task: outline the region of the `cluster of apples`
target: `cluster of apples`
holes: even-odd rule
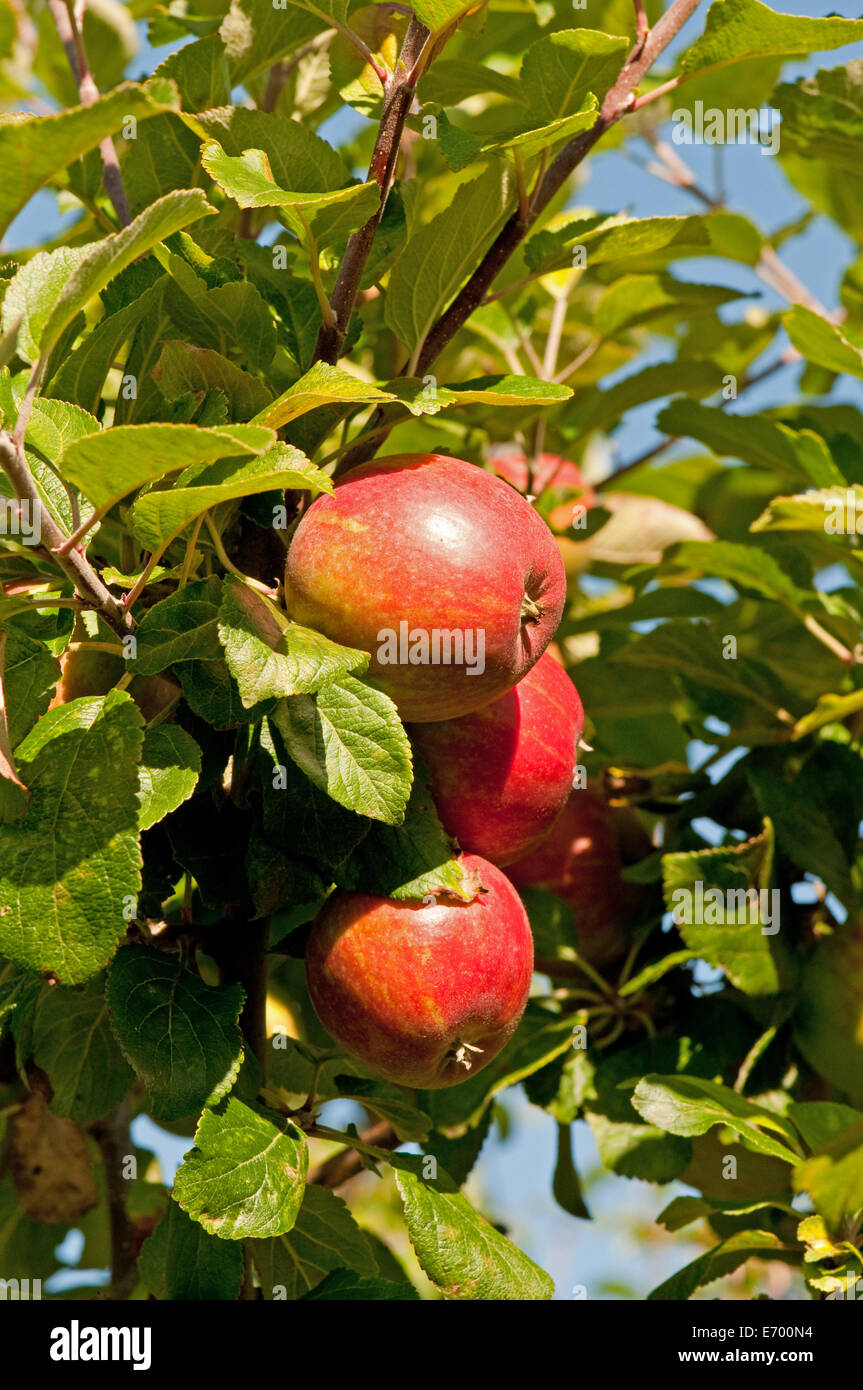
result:
[[[286,562],[285,593],[289,614],[332,639],[370,652],[369,674],[394,700],[430,773],[432,793],[443,826],[459,842],[464,875],[479,890],[469,903],[442,891],[418,901],[398,901],[359,892],[335,891],[312,927],[306,954],[308,988],[317,1013],[331,1036],[371,1070],[401,1085],[437,1089],[461,1082],[492,1060],[513,1034],[526,1005],[534,963],[531,930],[516,886],[541,885],[571,901],[588,951],[602,963],[607,896],[599,880],[616,881],[620,863],[604,802],[592,792],[572,789],[585,713],[575,687],[548,647],[563,613],[567,581],[555,537],[534,509],[509,483],[463,460],[426,453],[378,459],[349,472],[332,495],[319,497],[295,531]],[[460,650],[483,651],[481,664],[428,659],[429,652],[453,651],[453,633],[464,639]],[[394,662],[388,636],[403,638]],[[445,633],[448,644],[429,641]]]

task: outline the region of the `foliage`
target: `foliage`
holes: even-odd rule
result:
[[[647,6],[651,37],[634,49],[637,12],[623,0],[535,4],[417,0],[412,6],[211,0],[205,7],[104,1],[86,12],[73,75],[43,0],[0,4],[1,219],[5,229],[40,189],[74,214],[56,235],[1,257],[0,520],[0,1116],[12,1154],[25,1129],[4,1117],[30,1092],[50,1100],[28,1123],[70,1123],[98,1140],[76,1162],[101,1164],[106,1186],[44,1225],[45,1200],[0,1223],[0,1276],[49,1277],[64,1230],[84,1230],[83,1268],[107,1264],[109,1220],[126,1219],[132,1258],[111,1271],[114,1298],[549,1299],[552,1280],[461,1192],[508,1090],[517,1086],[561,1127],[557,1170],[547,1178],[569,1221],[586,1215],[567,1135],[576,1118],[589,1121],[603,1161],[618,1177],[689,1184],[660,1219],[671,1230],[702,1222],[711,1246],[650,1296],[682,1300],[754,1257],[793,1265],[817,1298],[841,1290],[863,1265],[863,969],[842,992],[835,1047],[858,1047],[833,1074],[800,987],[811,956],[852,938],[863,916],[863,682],[860,665],[863,432],[859,387],[836,398],[839,381],[863,379],[861,61],[789,79],[785,63],[861,41],[863,20],[777,14],[758,0],[712,0],[701,36],[665,51],[693,0]],[[531,501],[557,531],[570,582],[558,643],[588,711],[587,776],[641,826],[625,875],[633,890],[626,959],[597,973],[549,894],[525,894],[545,972],[517,1034],[493,1065],[451,1090],[415,1095],[367,1076],[322,1033],[297,972],[307,924],[334,883],[404,899],[440,890],[470,896],[393,702],[366,678],[367,654],[288,620],[280,600],[285,550],[298,517],[350,465],[374,454],[438,451],[491,468],[495,447],[516,440],[529,457],[552,451],[582,466],[597,488],[586,521],[556,525],[571,493],[552,482]],[[660,139],[664,121],[699,99],[722,110],[769,103],[782,112],[781,166],[794,188],[853,245],[838,312],[827,312],[784,268],[780,248],[799,228],[771,233],[701,192]],[[671,181],[696,194],[691,217],[631,218],[620,208],[572,209],[568,177],[592,150],[647,142]],[[330,1190],[362,1167],[388,1173],[406,1245]],[[616,472],[595,467],[630,412],[651,403],[666,442]],[[127,1131],[142,1113],[190,1139],[172,1191]],[[155,43],[179,45],[148,82],[121,81],[136,40],[133,14]],[[746,388],[790,363],[801,378],[781,405],[753,413]],[[677,910],[695,892],[727,905],[729,893],[761,894],[754,916]],[[373,1122],[367,1133],[328,1128],[319,1109],[339,1097]],[[674,268],[705,255],[734,267],[734,284],[697,282]],[[17,1169],[3,1160],[0,1210],[13,1211]],[[766,280],[787,300],[780,314],[751,303]],[[116,1151],[137,1156],[122,1177],[111,1167]]]

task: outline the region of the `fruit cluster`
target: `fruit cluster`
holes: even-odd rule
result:
[[[319,497],[298,525],[286,560],[285,595],[290,616],[335,640],[370,652],[370,676],[394,700],[430,773],[432,792],[441,822],[463,851],[460,862],[478,891],[470,903],[443,892],[418,901],[398,901],[357,892],[335,891],[313,924],[306,955],[308,988],[318,1015],[331,1036],[371,1070],[399,1084],[430,1089],[457,1084],[493,1060],[514,1032],[526,1006],[534,962],[531,930],[516,886],[540,885],[561,895],[573,908],[586,953],[601,964],[619,952],[617,903],[610,903],[604,882],[618,883],[619,859],[606,805],[595,793],[572,788],[585,717],[576,688],[548,648],[563,613],[567,580],[556,540],[540,516],[509,483],[465,461],[438,455],[403,455],[373,461],[349,472],[332,495]]]

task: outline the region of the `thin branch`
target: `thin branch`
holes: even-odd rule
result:
[[[346,1147],[342,1152],[335,1155],[314,1169],[308,1179],[308,1183],[330,1188],[338,1187],[362,1171],[363,1164],[358,1152]],[[401,1142],[390,1124],[385,1121],[381,1121],[360,1136],[359,1142],[366,1146],[372,1146],[379,1149],[396,1149]]]
[[[12,439],[16,449],[23,451],[27,427],[33,404],[40,389],[46,366],[45,358],[40,358],[33,367],[29,376],[21,406],[20,406]]]
[[[99,100],[99,92],[90,70],[82,35],[84,3],[80,3],[80,23],[72,9],[62,0],[48,0],[49,8],[77,85],[82,106],[91,106]],[[108,136],[100,142],[99,149],[103,164],[103,183],[121,226],[127,226],[132,220],[113,137]]]
[[[792,303],[801,303],[819,315],[835,322],[838,317],[826,309],[780,258],[772,246],[764,243],[759,261],[753,268],[758,277]],[[721,210],[724,205],[721,200],[713,197],[700,186],[690,166],[665,141],[653,140],[651,144],[663,167],[652,164],[645,166],[648,172],[669,182],[695,197],[712,210]]]
[[[404,124],[414,98],[415,86],[413,70],[429,32],[415,17],[409,25],[396,69],[385,90],[384,108],[369,170],[369,177],[377,182],[381,190],[380,205],[362,228],[352,234],[342,260],[330,303],[332,323],[322,323],[316,347],[316,358],[334,364],[341,354],[365,266],[384,211],[393,176]]]
[[[636,44],[603,102],[598,118],[592,127],[573,138],[553,160],[532,197],[526,215],[517,208],[490,246],[479,265],[449,306],[433,326],[412,363],[413,374],[423,376],[472,314],[486,299],[498,275],[524,240],[538,218],[574,171],[608,130],[633,108],[635,89],[654,63],[699,6],[701,0],[675,0],[643,41]],[[368,458],[365,446],[358,446],[346,453],[334,474],[339,474]],[[382,427],[388,412],[380,408],[369,423],[374,427]]]
[[[634,0],[634,5],[636,20],[636,31],[637,43],[640,47],[636,48],[636,55],[645,44],[649,35],[649,22],[643,6],[643,0]]]
[[[297,69],[304,59],[319,49],[328,45],[338,32],[332,28],[323,31],[298,50],[290,60],[282,60],[274,64],[270,69],[264,96],[261,102],[260,109],[267,112],[275,112],[280,96],[289,76]]]
[[[106,1186],[111,1242],[111,1281],[108,1295],[111,1300],[127,1301],[134,1288],[137,1278],[135,1247],[136,1239],[135,1230],[126,1206],[126,1182],[123,1175],[123,1163],[133,1152],[124,1100],[108,1118],[91,1126],[91,1133],[98,1145],[101,1153]]]
[[[639,110],[648,104],[665,95],[679,86],[682,80],[685,80],[685,75],[674,77],[636,98],[633,104],[632,110]]]
[[[786,298],[791,304],[800,303],[822,317],[835,322],[835,315],[830,313],[779,257],[772,246],[765,244],[762,248],[760,262],[755,268],[757,274]]]
[[[429,333],[417,366],[418,374],[423,375],[483,300],[500,271],[524,239],[539,215],[602,136],[632,107],[634,90],[655,61],[698,7],[700,0],[674,0],[673,4],[657,23],[643,44],[636,46],[604,100],[599,116],[593,126],[570,141],[551,163],[533,200],[528,216],[523,218],[518,211],[512,215],[467,283]]]
[[[0,431],[0,463],[10,480],[19,500],[28,500],[32,505],[34,519],[38,525],[43,544],[57,564],[75,586],[76,594],[91,606],[97,609],[114,631],[121,636],[132,630],[134,625],[130,615],[110,592],[81,551],[75,549],[67,554],[59,553],[68,537],[44,504],[26,461],[23,446],[16,445],[6,431]]]

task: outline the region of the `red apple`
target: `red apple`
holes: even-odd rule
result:
[[[507,868],[507,875],[517,887],[540,887],[561,897],[573,913],[580,951],[590,963],[600,966],[611,964],[624,954],[628,942],[622,923],[634,897],[632,889],[621,878],[622,858],[609,807],[598,793],[585,787],[572,791],[564,809],[540,847]]]
[[[334,892],[313,924],[305,956],[308,990],[321,1022],[336,1042],[372,1071],[397,1084],[429,1090],[452,1086],[475,1074],[498,1054],[516,1029],[527,1002],[533,963],[532,935],[523,906],[511,884],[499,870],[476,856],[462,856],[466,871],[478,873],[483,888],[470,904],[444,895],[432,902],[398,901],[358,892]]]
[[[379,458],[348,472],[332,496],[319,496],[301,521],[291,543],[285,571],[285,599],[290,616],[340,642],[371,653],[370,675],[396,702],[403,719],[418,722],[451,719],[486,705],[520,680],[544,651],[560,620],[565,598],[565,573],[554,538],[542,519],[505,483],[470,463],[432,453]]]
[[[458,719],[415,726],[411,732],[429,769],[434,800],[443,825],[462,847],[502,867],[535,849],[547,835],[571,792],[579,741],[584,729],[584,712],[576,687],[548,650],[513,689],[481,709]]]
[[[565,530],[571,526],[584,509],[592,508],[596,503],[596,496],[592,487],[586,482],[580,469],[576,464],[555,454],[541,453],[534,463],[532,474],[526,455],[516,447],[506,447],[492,451],[489,460],[492,470],[523,494],[532,493],[538,496],[547,488],[574,494],[572,499],[555,507],[549,515],[550,524],[557,530]]]

